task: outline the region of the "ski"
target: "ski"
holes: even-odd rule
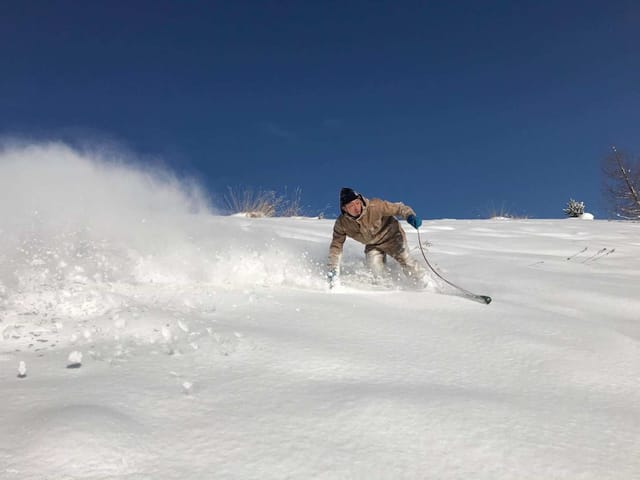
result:
[[[479,303],[489,304],[492,302],[492,298],[490,296],[482,295],[474,295],[474,300],[481,302]]]
[[[490,296],[474,294],[470,293],[468,294],[463,293],[462,297],[484,304],[489,304],[492,302],[492,298]]]

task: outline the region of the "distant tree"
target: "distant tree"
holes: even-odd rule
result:
[[[573,199],[570,199],[564,211],[565,214],[570,217],[579,217],[584,214],[585,207],[583,202],[579,202]]]
[[[628,154],[617,150],[616,147],[612,147],[612,152],[605,158],[603,163],[604,185],[604,191],[607,198],[610,203],[612,213],[619,218],[628,219],[640,219],[640,161],[631,159]]]

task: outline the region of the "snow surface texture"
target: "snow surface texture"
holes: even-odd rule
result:
[[[494,297],[490,306],[465,300],[437,281],[433,290],[415,291],[394,280],[387,286],[372,285],[363,263],[362,246],[347,240],[341,289],[327,291],[324,267],[333,221],[312,219],[253,219],[213,216],[195,187],[182,184],[167,174],[153,175],[122,162],[52,144],[6,148],[0,155],[0,360],[0,479],[82,478],[87,479],[283,478],[570,479],[640,479],[640,241],[639,223],[532,220],[508,221],[426,221],[420,232],[429,242],[428,257],[444,277],[472,291]],[[415,232],[407,231],[411,246],[418,247]],[[399,272],[391,262],[391,279]]]

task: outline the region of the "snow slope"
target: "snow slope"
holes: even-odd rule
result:
[[[215,216],[196,189],[165,174],[153,175],[125,163],[54,144],[5,148],[0,157],[0,386],[0,479],[84,478],[89,479],[279,478],[572,479],[632,479],[640,477],[640,234],[640,224],[581,220],[426,220],[420,232],[430,243],[427,255],[445,277],[475,292],[493,296],[489,307],[457,296],[438,281],[427,291],[413,291],[396,279],[390,287],[373,286],[362,263],[362,247],[347,240],[342,288],[329,292],[322,272],[333,221],[304,218],[258,219]],[[410,245],[418,247],[415,232],[407,230]],[[19,362],[26,365],[26,376],[19,378]]]

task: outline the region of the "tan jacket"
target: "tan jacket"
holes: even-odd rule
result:
[[[394,216],[399,216],[406,219],[409,215],[415,215],[414,210],[400,202],[394,203],[375,198],[370,200],[363,198],[363,211],[357,219],[343,212],[335,221],[332,240],[329,251],[328,267],[331,271],[339,266],[344,243],[347,236],[368,246],[385,246],[389,244],[404,243],[405,236],[401,226]]]

